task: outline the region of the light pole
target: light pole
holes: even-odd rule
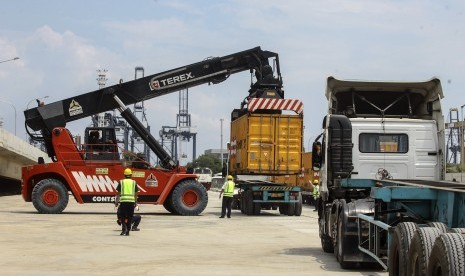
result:
[[[14,57],[14,58],[6,60],[0,61],[0,63],[4,63],[5,62],[17,60],[20,58],[18,57]]]
[[[27,104],[26,110],[27,109],[29,109],[29,106],[34,100],[38,102],[38,105],[41,101],[42,100],[43,100],[49,97],[50,96],[44,96],[44,97],[33,99],[30,100]]]
[[[225,120],[221,118],[220,120],[221,124],[221,142],[220,146],[221,146],[220,150],[221,162],[221,167],[223,168],[224,159],[223,152],[223,120]]]
[[[11,106],[14,110],[14,119],[15,117],[14,124],[14,133],[16,137],[16,130],[17,116],[16,107],[11,103],[6,101],[0,100],[0,102],[1,102],[11,105]]]
[[[460,161],[461,183],[463,182],[463,178],[462,180],[463,174],[463,167],[465,158],[464,157],[464,125],[463,108],[465,107],[465,103],[464,105],[461,105],[461,114],[460,131]]]

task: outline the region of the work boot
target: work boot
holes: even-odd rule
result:
[[[136,227],[132,227],[131,231],[140,231],[140,229]]]
[[[120,235],[126,235],[127,232],[128,234],[128,229],[125,223],[122,223],[122,233],[121,231]]]

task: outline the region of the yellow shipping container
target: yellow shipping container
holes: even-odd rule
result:
[[[312,192],[313,188],[312,184],[314,179],[319,179],[319,173],[312,170],[311,164],[311,160],[312,152],[306,152],[302,154],[302,161],[303,165],[301,169],[301,173],[297,175],[292,175],[274,176],[270,179],[274,182],[278,183],[282,183],[294,186],[298,186],[302,188],[302,191],[308,191]]]
[[[301,172],[302,161],[303,117],[299,115],[265,114],[247,114],[231,122],[230,154],[229,171],[233,174],[247,174],[276,175],[297,174]]]

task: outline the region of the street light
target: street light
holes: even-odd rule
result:
[[[223,155],[223,120],[225,120],[221,118],[220,120],[221,124],[221,142],[220,146],[222,147],[220,149],[221,163],[223,169],[224,158]]]
[[[461,178],[461,182],[463,182],[462,175],[463,177],[463,172],[464,156],[464,125],[463,108],[465,107],[465,103],[464,105],[461,105],[461,114],[460,131],[460,143],[461,141],[460,148],[460,168]]]
[[[16,107],[11,103],[6,101],[0,100],[0,102],[1,102],[11,105],[14,110],[14,114],[15,118],[14,123],[14,133],[16,137],[16,130],[17,116]]]
[[[44,96],[44,97],[33,99],[30,100],[27,105],[26,109],[29,109],[29,106],[34,100],[37,101],[38,104],[40,104],[41,100],[43,100],[49,97],[50,96]]]
[[[4,63],[5,62],[17,60],[20,58],[18,57],[14,57],[14,58],[6,60],[0,61],[0,63]]]

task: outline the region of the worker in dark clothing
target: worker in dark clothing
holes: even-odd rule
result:
[[[134,214],[132,219],[131,222],[131,231],[140,231],[140,229],[138,227],[141,221],[141,216],[138,214]],[[121,205],[118,204],[117,215],[117,224],[121,226],[122,222],[122,220]],[[136,211],[137,210],[137,206],[135,206]]]
[[[120,235],[124,235],[129,236],[129,232],[131,228],[131,225],[134,214],[134,208],[137,203],[137,197],[138,187],[136,181],[131,179],[132,175],[132,170],[127,167],[124,171],[125,178],[120,181],[116,189],[118,192],[117,199],[115,202],[120,202],[121,217],[122,227],[122,231]]]
[[[227,180],[222,187],[221,192],[220,190],[219,199],[223,193],[222,208],[221,214],[220,218],[224,218],[226,214],[226,209],[227,211],[227,217],[230,218],[231,216],[231,207],[233,199],[234,190],[235,184],[233,181],[233,177],[230,175],[228,175]]]

